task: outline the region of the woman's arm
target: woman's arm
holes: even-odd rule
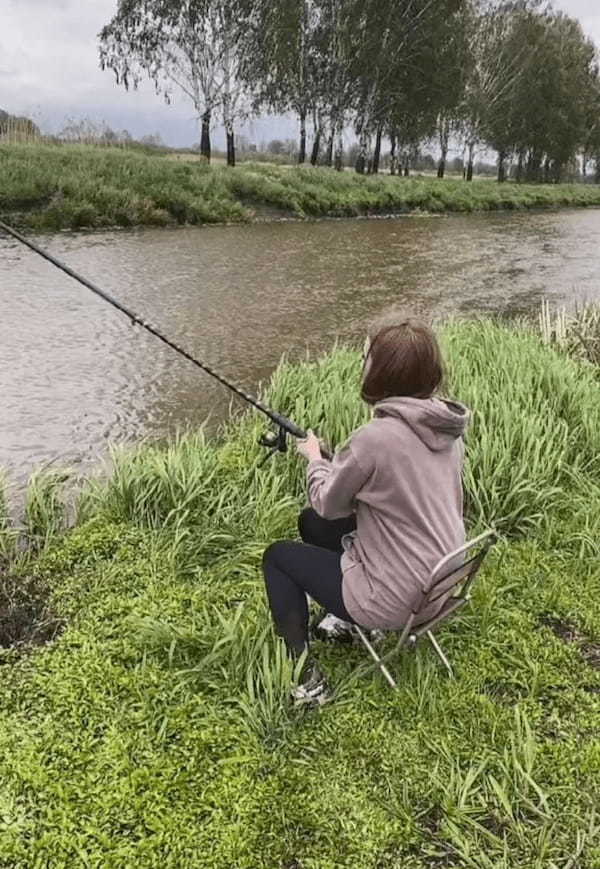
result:
[[[307,458],[309,462],[307,473],[309,502],[318,514],[326,519],[334,519],[346,517],[355,511],[355,497],[370,475],[370,470],[360,464],[350,442],[330,462],[322,459],[318,442],[315,436],[309,433],[309,439],[298,444],[299,452]]]

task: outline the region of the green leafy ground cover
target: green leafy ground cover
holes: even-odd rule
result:
[[[319,711],[300,714],[286,701],[291,669],[269,629],[259,561],[267,542],[294,533],[295,516],[303,501],[303,467],[293,454],[257,471],[259,419],[234,420],[218,442],[193,433],[164,448],[148,446],[118,457],[111,480],[87,487],[76,528],[55,541],[56,488],[37,481],[28,531],[42,552],[8,571],[51,588],[51,611],[64,622],[60,636],[47,646],[0,652],[0,865],[10,867],[201,867],[205,869],[377,869],[441,867],[597,869],[600,865],[600,561],[600,410],[597,369],[542,344],[532,332],[488,323],[460,323],[446,327],[444,339],[451,362],[451,392],[475,408],[466,475],[470,529],[474,531],[494,520],[504,535],[475,589],[474,608],[439,633],[458,675],[450,682],[426,646],[403,658],[400,689],[394,694],[376,674],[351,677],[365,657],[360,649],[321,647],[317,653],[339,692],[335,702]],[[271,403],[338,443],[366,416],[357,394],[359,354],[341,347],[321,360],[278,370],[269,390]],[[4,521],[5,554],[11,551],[10,525]]]
[[[600,185],[499,185],[482,179],[469,184],[457,179],[369,177],[317,168],[297,168],[245,163],[232,170],[222,166],[210,167],[198,162],[170,161],[164,154],[150,155],[134,150],[110,149],[86,145],[13,144],[0,146],[0,217],[21,226],[44,230],[112,227],[116,226],[197,224],[248,221],[263,213],[296,217],[351,216],[422,211],[437,213],[506,209],[600,205]]]

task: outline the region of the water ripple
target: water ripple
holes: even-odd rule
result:
[[[240,384],[250,389],[269,376],[283,351],[295,356],[329,346],[337,336],[346,339],[361,335],[368,325],[408,308],[421,314],[521,312],[535,308],[544,297],[567,302],[598,297],[600,282],[600,212],[595,210],[537,214],[469,216],[444,219],[268,224],[236,227],[42,236],[43,245]],[[62,273],[11,240],[0,239],[0,389],[3,411],[0,433],[0,461],[20,483],[35,465],[51,460],[87,466],[105,452],[109,443],[132,442],[144,436],[160,437],[227,413],[230,395]]]

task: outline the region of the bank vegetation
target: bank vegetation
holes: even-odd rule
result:
[[[119,149],[84,145],[0,144],[0,218],[23,228],[46,230],[247,222],[258,219],[344,217],[568,207],[600,205],[600,186],[575,184],[561,185],[492,184],[489,180],[479,180],[467,185],[457,178],[440,180],[425,175],[405,178],[337,173],[319,167],[290,167],[245,162],[234,169],[209,165],[197,161],[169,159],[168,154],[154,154],[134,149]]]
[[[359,648],[321,647],[317,651],[337,690],[334,703],[304,715],[288,703],[290,667],[270,629],[260,570],[261,551],[274,539],[295,535],[296,514],[304,502],[303,467],[292,453],[258,470],[263,420],[247,415],[230,421],[216,440],[192,432],[171,443],[115,453],[111,477],[84,484],[74,527],[65,533],[59,480],[40,477],[32,484],[24,525],[17,529],[4,510],[0,603],[6,608],[6,593],[45,599],[39,620],[54,627],[42,634],[4,640],[0,660],[0,863],[14,867],[82,865],[151,867],[353,869],[447,866],[501,869],[596,868],[599,864],[600,744],[597,725],[600,703],[600,414],[594,338],[599,317],[588,310],[577,320],[545,310],[540,327],[489,322],[451,323],[442,331],[451,371],[449,391],[474,408],[465,475],[467,519],[471,534],[493,523],[503,536],[475,588],[473,607],[440,634],[458,675],[450,682],[426,646],[404,657],[399,691],[393,694],[376,674],[354,675],[367,658]],[[341,346],[319,360],[279,367],[268,389],[270,402],[337,445],[367,416],[357,394],[361,355]]]

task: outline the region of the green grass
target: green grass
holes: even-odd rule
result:
[[[487,210],[600,205],[600,185],[499,185],[483,180],[468,184],[462,180],[415,177],[409,179],[385,176],[362,177],[350,172],[340,173],[318,168],[295,168],[245,163],[232,170],[222,166],[210,167],[200,162],[170,160],[163,154],[147,154],[137,149],[110,149],[90,145],[0,144],[0,217],[19,226],[47,230],[111,227],[118,226],[195,224],[250,221],[258,216],[338,217],[423,211],[437,213]]]
[[[353,670],[366,658],[360,649],[320,648],[317,654],[339,692],[335,703],[317,712],[297,714],[286,700],[292,670],[270,630],[259,571],[262,551],[271,540],[294,534],[295,515],[303,502],[303,467],[291,454],[258,471],[260,420],[250,416],[234,422],[217,442],[192,433],[165,449],[149,446],[116,455],[113,477],[87,488],[77,526],[67,537],[53,537],[60,515],[53,486],[38,481],[29,526],[44,551],[27,565],[30,577],[47,588],[53,609],[66,623],[55,642],[25,654],[23,650],[0,652],[0,809],[0,865],[18,869],[34,867],[201,867],[205,869],[426,869],[445,866],[478,869],[597,869],[600,865],[600,674],[595,657],[600,638],[600,415],[596,367],[572,360],[523,328],[484,323],[450,324],[444,334],[451,370],[451,391],[474,408],[466,477],[470,529],[496,521],[505,535],[475,588],[474,607],[439,634],[458,675],[450,682],[426,646],[404,657],[400,688],[394,695],[377,674],[352,681]],[[319,361],[279,368],[268,391],[272,403],[337,444],[366,416],[357,396],[359,353],[341,347]]]

